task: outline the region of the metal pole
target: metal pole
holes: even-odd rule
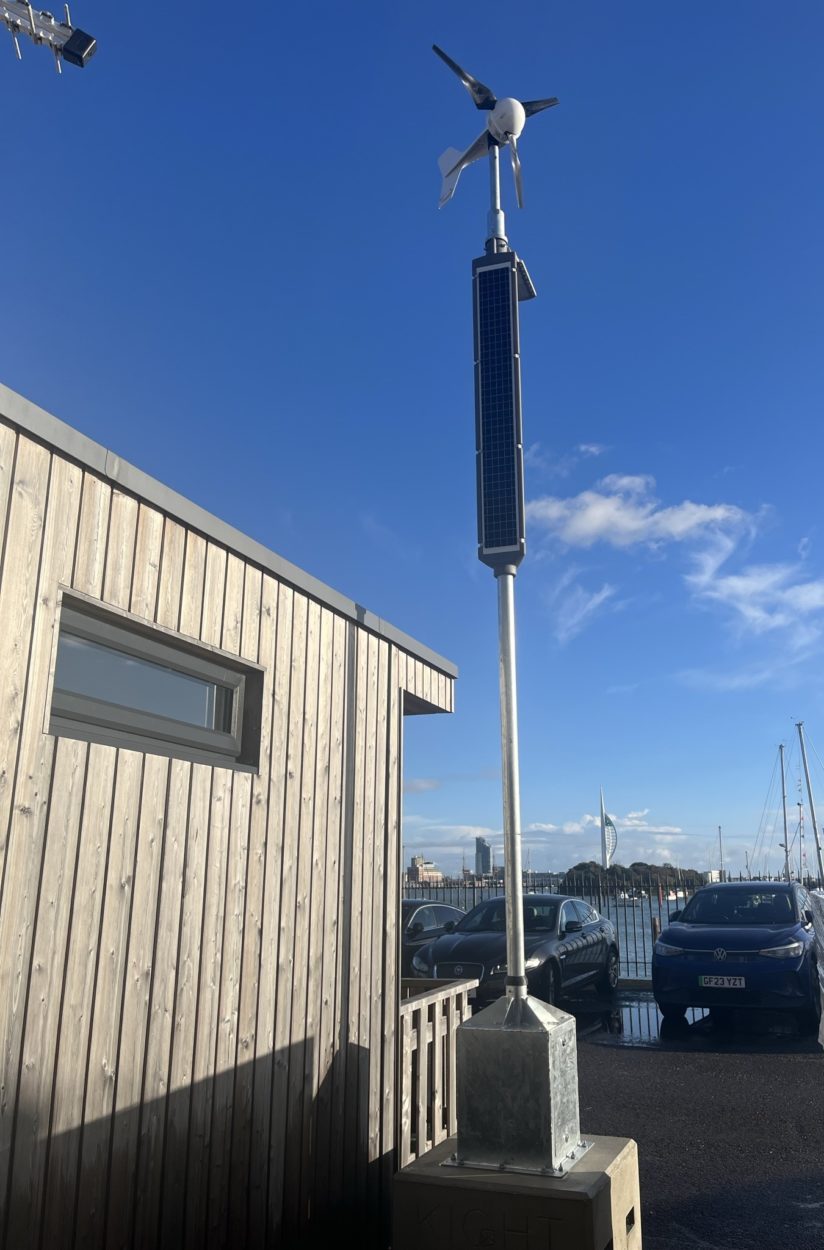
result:
[[[486,247],[488,252],[495,253],[498,249],[499,241],[505,249],[507,242],[505,220],[505,216],[501,208],[500,188],[499,153],[497,145],[492,144],[489,151],[490,185],[490,209],[488,215],[488,235]]]
[[[515,568],[510,566],[495,572],[498,584],[499,661],[503,794],[503,815],[507,933],[507,967],[506,990],[510,998],[522,999],[527,997],[525,969],[521,853],[519,764],[517,710],[514,592]]]
[[[800,743],[808,796],[810,813],[816,849],[819,884],[824,885],[824,864],[822,860],[822,851],[818,823],[816,817],[815,807],[808,765],[805,742],[803,732],[803,722],[798,722],[797,727]]]
[[[785,860],[785,878],[788,883],[791,879],[790,870],[788,828],[787,823],[786,791],[784,759],[784,745],[782,742],[779,747],[781,770],[783,815]]]
[[[719,879],[722,883],[724,881],[723,858],[723,853],[722,838],[721,825],[718,826],[719,850],[720,864]]]

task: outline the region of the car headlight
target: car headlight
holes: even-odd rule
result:
[[[423,976],[427,976],[430,970],[429,963],[420,953],[416,953],[412,959],[412,967],[415,972]]]
[[[684,949],[673,945],[668,944],[658,939],[654,945],[654,953],[660,956],[680,956],[684,954]]]
[[[763,949],[759,951],[759,955],[781,959],[798,958],[804,953],[804,943],[800,941],[795,941],[788,944]]]
[[[528,970],[534,969],[542,965],[544,961],[543,957],[539,956],[532,956],[525,961],[525,969]]]

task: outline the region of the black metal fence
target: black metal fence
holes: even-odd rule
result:
[[[673,913],[682,908],[702,882],[694,876],[689,878],[677,873],[670,876],[634,873],[624,881],[613,876],[571,871],[562,877],[531,874],[524,884],[529,891],[567,894],[584,899],[615,924],[619,946],[621,976],[631,979],[648,979],[651,975],[652,948],[657,934],[667,926]],[[437,885],[410,883],[403,885],[404,898],[427,899],[447,903],[467,911],[483,900],[503,894],[503,884],[499,882],[485,884],[472,881],[447,881]],[[743,877],[725,877],[726,880],[747,880]],[[782,878],[769,876],[765,880],[778,880]]]

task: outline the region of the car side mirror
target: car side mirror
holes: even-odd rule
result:
[[[669,914],[668,920],[671,922],[679,920],[682,914],[682,910],[678,909]]]
[[[454,931],[456,922],[453,920],[449,920],[444,924],[443,929],[444,933],[450,933]]]
[[[414,937],[420,935],[423,931],[423,923],[416,921],[411,924],[408,929],[407,932],[410,937]]]
[[[573,933],[583,931],[583,922],[576,920],[569,920],[565,926],[565,933]]]
[[[813,912],[809,909],[804,909],[804,918],[806,923],[810,925],[814,925],[814,919]]]

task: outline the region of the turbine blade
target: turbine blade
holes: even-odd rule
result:
[[[554,97],[546,99],[533,101],[523,102],[522,103],[526,116],[529,117],[543,110],[557,105],[559,102],[558,98]]]
[[[432,44],[433,50],[458,77],[469,92],[477,108],[490,110],[494,108],[497,101],[493,93],[487,86],[476,79],[454,61],[436,45]]]
[[[516,139],[513,134],[509,139],[511,160],[516,192],[517,203],[519,208],[523,208],[523,189],[521,167],[520,161],[517,149]]]
[[[480,159],[487,154],[489,146],[489,133],[485,130],[464,153],[460,153],[457,149],[449,148],[444,151],[438,161],[443,180],[439,203],[439,207],[443,207],[453,195],[461,172],[470,164]]]

